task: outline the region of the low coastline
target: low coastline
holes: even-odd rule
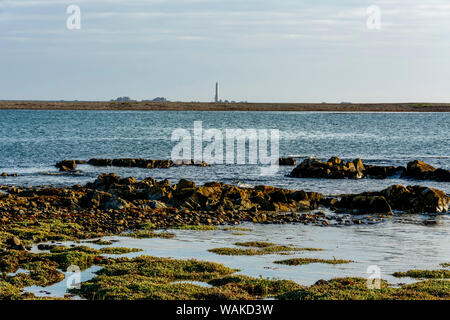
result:
[[[216,103],[194,102],[117,102],[97,101],[95,102],[87,101],[0,101],[0,110],[88,110],[131,111],[257,111],[261,112],[265,111],[286,112],[450,112],[450,103],[385,103],[371,104],[349,103],[271,103]]]

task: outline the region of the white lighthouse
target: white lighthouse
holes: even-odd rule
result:
[[[215,102],[218,103],[220,99],[219,92],[219,82],[216,82],[215,95]]]

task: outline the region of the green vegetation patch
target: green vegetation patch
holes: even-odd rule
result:
[[[199,261],[193,259],[189,260],[179,260],[146,256],[141,256],[133,259],[123,258],[109,260],[104,264],[104,268],[98,272],[99,275],[118,276],[128,274],[133,274],[151,277],[162,277],[173,281],[178,280],[188,280],[203,281],[225,275],[232,274],[235,270],[218,263]]]
[[[154,223],[148,222],[141,224],[140,229],[150,230],[154,230],[158,228],[157,227]]]
[[[114,241],[110,241],[99,239],[97,240],[93,240],[85,241],[83,242],[88,243],[104,246],[111,245],[115,242]]]
[[[222,229],[225,231],[237,231],[250,232],[253,230],[249,228],[239,227],[226,227]]]
[[[308,251],[320,251],[324,249],[310,248],[301,248],[289,246],[275,245],[270,243],[260,242],[247,242],[243,243],[236,243],[236,245],[246,246],[251,247],[257,247],[255,248],[246,249],[236,248],[216,248],[210,249],[207,251],[221,255],[240,255],[253,256],[257,255],[280,254],[288,254],[293,252]]]
[[[60,268],[64,271],[69,267],[73,265],[78,266],[82,271],[90,267],[94,264],[95,259],[97,255],[89,253],[82,251],[74,251],[68,250],[58,253],[45,253],[41,254],[41,257],[57,263]]]
[[[275,261],[273,262],[277,264],[291,265],[289,266],[304,265],[314,263],[335,264],[345,264],[353,262],[354,261],[349,260],[335,259],[327,259],[307,258],[295,258],[291,259]]]
[[[29,287],[34,285],[44,287],[57,283],[65,279],[65,275],[56,269],[56,264],[49,261],[35,261],[27,263],[20,267],[24,269],[29,270],[29,273],[20,273],[15,276],[6,278],[8,282],[19,288]]]
[[[450,270],[446,270],[442,269],[443,270],[410,270],[406,272],[396,272],[392,275],[399,278],[404,277],[416,278],[431,279],[450,279]]]
[[[107,247],[99,250],[98,252],[102,254],[124,254],[128,253],[139,252],[144,251],[141,249],[135,248],[117,247]]]
[[[234,275],[226,277],[218,279],[214,279],[208,282],[211,286],[219,287],[238,288],[244,291],[253,296],[261,297],[278,295],[302,288],[302,286],[293,281],[287,280],[281,280],[259,279],[241,275]]]
[[[179,283],[173,284],[161,278],[155,278],[132,274],[120,276],[100,276],[96,277],[90,281],[82,283],[80,289],[71,290],[72,293],[80,295],[88,299],[103,300],[203,300],[207,299],[216,300],[250,300],[253,298],[244,291],[239,289],[231,290],[227,288],[222,289],[216,288],[205,288],[194,284],[184,283]]]
[[[21,293],[19,289],[13,285],[5,281],[0,279],[0,300],[16,300],[20,299]]]
[[[399,288],[390,287],[386,281],[381,280],[380,289],[370,289],[367,284],[367,279],[361,278],[337,278],[329,281],[321,280],[314,285],[289,292],[278,296],[279,299],[286,300],[427,300],[450,299],[450,282],[445,280],[429,280],[410,285],[406,285]]]
[[[16,272],[19,267],[24,264],[31,261],[33,259],[34,255],[26,251],[12,250],[5,251],[0,251],[0,272],[9,273]]]
[[[55,219],[50,220],[38,221],[24,221],[15,223],[8,225],[5,231],[25,241],[32,242],[60,241],[75,240],[82,239],[88,237],[94,237],[97,235],[90,233],[86,233],[83,227],[75,223],[66,223]]]
[[[203,231],[211,231],[218,230],[218,228],[217,226],[209,225],[181,225],[183,226],[177,226],[172,228],[175,229],[184,230]]]
[[[280,280],[258,279],[245,276],[233,276],[232,273],[236,271],[220,264],[193,260],[178,260],[145,256],[132,259],[123,258],[115,259],[109,259],[104,265],[104,269],[97,272],[97,276],[92,280],[82,283],[80,289],[71,290],[72,293],[78,294],[88,299],[111,300],[140,300],[144,299],[155,300],[247,300],[255,299],[260,297],[280,295],[303,287],[292,281]],[[205,287],[190,283],[172,283],[178,280],[186,280],[207,282],[213,287]]]
[[[169,239],[175,237],[175,234],[171,233],[164,232],[156,233],[152,231],[148,230],[140,230],[132,232],[128,233],[122,234],[120,235],[126,237],[131,237],[141,239],[158,238]]]
[[[236,242],[235,245],[237,246],[250,247],[263,248],[276,246],[276,244],[268,242],[254,241],[251,241],[247,242]]]

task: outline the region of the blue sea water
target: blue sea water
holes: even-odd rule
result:
[[[274,176],[260,176],[260,167],[252,165],[218,165],[207,168],[188,167],[163,169],[97,168],[86,165],[79,166],[83,173],[77,175],[47,175],[58,171],[53,164],[64,159],[76,159],[133,157],[156,159],[170,159],[172,149],[177,142],[171,141],[172,132],[178,128],[193,131],[194,121],[201,121],[204,129],[220,129],[224,134],[226,129],[278,129],[280,133],[280,156],[296,156],[299,160],[312,156],[322,159],[338,156],[344,159],[362,158],[364,162],[374,164],[405,166],[408,161],[419,159],[438,167],[450,168],[450,113],[329,113],[307,112],[191,112],[169,111],[44,111],[18,110],[0,110],[0,172],[18,173],[20,177],[0,179],[0,184],[31,185],[71,185],[91,181],[98,173],[114,171],[118,174],[142,178],[150,176],[160,179],[167,178],[175,182],[182,178],[188,178],[200,183],[216,181],[254,185],[265,184],[297,189],[306,189],[332,194],[380,189],[395,183],[406,184],[425,184],[450,192],[450,183],[420,182],[396,178],[384,180],[346,180],[334,181],[311,179],[295,179],[286,177],[293,167],[284,167]]]

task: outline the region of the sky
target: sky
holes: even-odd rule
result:
[[[74,1],[53,0],[0,0],[0,100],[109,100],[123,95],[140,100],[163,96],[172,101],[213,101],[216,80],[220,82],[221,98],[238,101],[263,102],[450,102],[450,0],[394,0],[390,1],[342,0],[83,0]],[[81,11],[80,29],[67,29],[68,5],[77,5]],[[374,28],[373,12],[366,12],[369,6],[379,7],[379,29]]]

